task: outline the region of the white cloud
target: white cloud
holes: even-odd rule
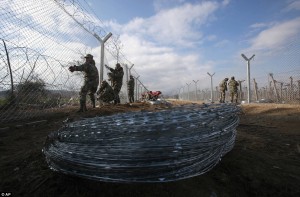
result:
[[[124,46],[124,51],[128,59],[133,62],[135,66],[133,67],[138,73],[141,77],[142,82],[149,88],[152,90],[159,90],[165,93],[180,86],[185,85],[187,81],[196,80],[203,80],[202,83],[204,85],[206,76],[202,74],[202,70],[210,71],[213,65],[214,64],[210,62],[202,63],[199,62],[204,62],[199,56],[198,54],[179,55],[174,49],[169,47],[159,46],[155,43],[140,39],[138,36],[124,34],[120,37]],[[107,60],[111,66],[115,64],[115,60],[111,58],[112,59]]]
[[[206,37],[206,40],[211,41],[215,41],[217,38],[217,36],[215,35],[210,35]]]
[[[279,48],[285,45],[287,41],[295,36],[300,33],[300,17],[298,17],[298,18],[277,24],[268,29],[261,31],[256,37],[252,39],[250,48],[253,50],[270,50],[274,49]]]
[[[181,6],[166,10],[161,10],[155,15],[149,18],[144,19],[140,18],[136,18],[126,25],[124,27],[124,32],[131,34],[135,34],[142,35],[158,42],[165,44],[177,46],[193,46],[196,41],[202,39],[202,34],[199,30],[201,26],[207,23],[209,19],[218,8],[220,5],[214,2],[204,2],[196,4],[191,4],[187,3],[182,5]]]
[[[223,40],[221,41],[220,41],[215,44],[214,43],[214,47],[223,47],[229,44],[231,42],[228,40]]]
[[[268,26],[268,24],[264,23],[257,23],[253,24],[249,27],[254,28],[262,28]]]
[[[135,18],[128,23],[123,25],[118,24],[115,20],[105,23],[113,29],[112,32],[118,32],[123,45],[123,50],[126,57],[135,64],[134,69],[137,71],[145,85],[154,90],[169,91],[184,85],[188,82],[192,82],[192,80],[200,80],[202,89],[210,84],[206,72],[211,72],[215,62],[209,62],[203,59],[199,51],[193,53],[188,51],[189,47],[194,47],[196,43],[201,43],[204,41],[215,41],[218,37],[215,35],[204,36],[200,28],[211,22],[211,18],[218,9],[222,6],[229,3],[229,1],[225,1],[221,3],[210,1],[204,1],[199,3],[193,4],[181,2],[179,6],[168,9],[160,7],[159,11],[154,16],[147,18]]]
[[[23,1],[17,0],[12,2],[1,1],[1,7],[5,4],[5,9],[0,10],[8,15],[7,20],[1,20],[0,25],[2,30],[0,36],[6,40],[11,53],[9,54],[14,58],[11,58],[15,80],[17,82],[29,74],[36,59],[39,55],[34,72],[36,74],[47,83],[57,87],[67,88],[68,84],[78,88],[83,78],[78,79],[75,75],[71,75],[65,67],[68,66],[68,62],[80,59],[80,54],[90,50],[86,45],[90,36],[81,28],[67,15],[61,11],[53,1]],[[28,49],[13,49],[13,47],[25,47]],[[27,54],[28,60],[26,58]]]
[[[170,9],[171,7],[178,6],[178,4],[184,3],[186,1],[184,0],[154,0],[153,5],[155,10],[158,11],[165,9]]]
[[[223,6],[227,6],[230,2],[230,0],[223,0],[222,4]]]
[[[300,0],[297,0],[290,2],[288,5],[284,10],[287,11],[296,10],[300,10]]]
[[[236,55],[239,59],[244,61],[240,55],[243,52],[248,58],[255,54],[255,56],[252,67],[251,71],[253,76],[258,76],[267,75],[267,73],[279,71],[283,72],[295,66],[297,67],[297,62],[299,49],[300,42],[299,38],[300,32],[300,17],[299,17],[286,21],[273,23],[269,23],[273,25],[267,26],[264,30],[260,30],[255,36],[251,38],[249,42],[250,46],[249,47],[239,51]]]
[[[104,26],[112,28],[114,34],[119,34],[124,47],[124,55],[137,66],[133,68],[137,70],[142,80],[149,88],[159,90],[165,91],[176,88],[193,80],[200,80],[201,85],[208,84],[206,72],[211,72],[214,62],[208,62],[202,59],[201,54],[191,53],[186,50],[186,47],[194,47],[196,43],[201,43],[206,39],[211,41],[216,39],[216,35],[204,36],[200,29],[214,18],[214,13],[221,7],[230,3],[226,0],[220,3],[213,1],[203,1],[195,4],[187,3],[183,0],[175,0],[177,6],[167,9],[162,5],[154,16],[147,18],[136,18],[123,26],[114,21],[105,22]],[[99,46],[89,49],[85,46],[88,42],[87,38],[89,34],[85,32],[68,16],[61,18],[62,11],[46,0],[47,1],[39,1],[37,5],[31,5],[32,1],[23,3],[23,1],[17,1],[17,6],[10,8],[23,19],[30,19],[33,26],[17,26],[18,23],[13,22],[9,25],[15,26],[14,30],[18,30],[19,40],[25,39],[23,43],[29,47],[35,47],[53,57],[67,61],[78,59],[79,50],[89,50],[94,54],[96,61],[99,57]],[[46,2],[50,4],[45,10],[39,9],[29,9],[25,12],[19,10],[23,5],[28,8],[40,6]],[[112,59],[105,60],[111,62],[116,61]],[[184,51],[183,56],[179,51]],[[34,27],[41,27],[37,29]],[[103,24],[100,20],[99,23]]]

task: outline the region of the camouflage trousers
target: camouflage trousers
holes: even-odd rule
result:
[[[223,91],[220,91],[220,98],[219,102],[221,103],[225,103],[225,90],[221,90]]]
[[[128,90],[128,92],[129,102],[132,103],[134,102],[134,91],[132,90]]]
[[[108,103],[112,101],[113,99],[114,101],[115,95],[114,97],[114,92],[113,92],[103,91],[105,92],[101,92],[98,98],[98,99],[103,101],[104,102]]]
[[[238,96],[238,92],[232,91],[230,93],[231,102],[233,103],[233,100],[236,104],[237,102]]]
[[[89,94],[91,101],[95,101],[95,92],[97,91],[98,83],[94,82],[89,82],[85,81],[83,86],[81,87],[80,96],[80,101],[83,103],[87,102],[86,101],[86,97],[88,93],[89,93]]]
[[[119,95],[122,85],[122,84],[116,84],[112,87],[115,95],[115,100],[114,98],[115,101],[115,105],[116,103],[120,103],[120,101]]]

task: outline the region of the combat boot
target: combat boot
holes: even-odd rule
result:
[[[86,104],[84,101],[80,101],[80,109],[77,111],[78,113],[87,111]]]
[[[86,102],[83,102],[83,112],[87,111]]]
[[[83,105],[81,101],[80,104],[80,109],[76,112],[78,113],[83,112]]]
[[[93,108],[97,107],[95,105],[95,98],[91,98],[91,100]]]

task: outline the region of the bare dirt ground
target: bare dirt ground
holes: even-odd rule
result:
[[[242,105],[242,112],[240,116],[240,123],[237,129],[237,137],[235,146],[232,151],[225,155],[216,167],[204,175],[176,182],[143,184],[126,184],[99,182],[64,175],[50,170],[41,151],[46,137],[51,131],[55,131],[63,125],[63,121],[68,118],[72,121],[85,117],[108,115],[121,112],[147,110],[160,110],[169,108],[163,105],[135,104],[131,106],[125,104],[116,106],[107,106],[90,110],[83,114],[75,114],[76,108],[65,109],[31,120],[15,123],[1,124],[0,128],[9,127],[9,129],[0,129],[0,192],[11,192],[13,196],[126,196],[130,197],[139,196],[147,197],[154,196],[206,196],[210,197],[233,196],[300,196],[300,106],[284,104],[252,104]],[[43,122],[29,125],[24,124],[38,120],[47,120],[47,123]],[[175,105],[182,103],[171,101]]]

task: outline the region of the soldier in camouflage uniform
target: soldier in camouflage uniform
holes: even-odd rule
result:
[[[238,93],[238,88],[239,84],[235,79],[234,77],[231,77],[231,79],[228,83],[230,95],[231,101],[232,104],[234,99],[235,103],[237,103]]]
[[[97,99],[107,103],[112,102],[110,101],[114,100],[115,96],[114,92],[111,86],[104,80],[105,81],[102,81],[100,88],[97,92]]]
[[[220,101],[218,102],[222,103],[225,103],[225,93],[227,90],[227,84],[228,78],[225,78],[219,85],[220,97]]]
[[[82,112],[87,111],[86,104],[86,96],[88,92],[94,109],[95,107],[95,93],[99,84],[99,77],[98,70],[95,65],[95,60],[94,62],[93,57],[91,54],[87,54],[85,57],[86,60],[85,63],[79,66],[73,65],[75,66],[70,66],[69,69],[71,72],[78,71],[84,72],[84,83],[82,87],[81,86],[80,97],[80,108],[78,112]]]
[[[135,84],[134,79],[132,75],[130,75],[130,78],[127,84],[127,88],[128,92],[129,102],[132,103],[134,102],[134,88]]]
[[[113,90],[114,90],[115,95],[114,104],[116,104],[120,103],[119,93],[121,89],[122,85],[124,72],[123,69],[119,63],[117,63],[115,67],[115,69],[111,68],[106,65],[104,66],[112,72],[110,73],[108,73],[110,81],[111,81]]]

